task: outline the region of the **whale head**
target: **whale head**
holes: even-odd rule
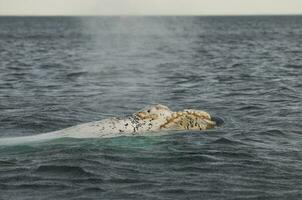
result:
[[[184,109],[186,110],[176,112],[172,111],[166,106],[159,104],[158,105],[150,106],[134,114],[143,121],[148,121],[154,125],[155,129],[170,130],[204,130],[215,127],[216,125],[215,121],[212,120],[210,114],[206,112],[201,110],[189,109]]]

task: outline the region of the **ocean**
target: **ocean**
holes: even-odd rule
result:
[[[154,199],[162,200],[175,199],[302,199],[302,16],[181,17],[122,17],[0,17],[0,138],[33,135],[61,129],[82,123],[99,120],[114,116],[125,116],[152,104],[165,104],[175,111],[187,108],[202,109],[223,120],[223,124],[215,129],[199,132],[179,132],[165,136],[125,137],[102,139],[61,139],[45,142],[0,146],[0,200],[25,199],[31,200],[56,199]]]

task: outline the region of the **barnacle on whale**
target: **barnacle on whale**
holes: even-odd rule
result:
[[[203,112],[190,111],[186,111],[184,112],[180,112],[174,113],[173,112],[172,117],[167,118],[166,123],[162,124],[160,128],[165,129],[186,130],[205,130],[211,128],[212,128],[216,125],[214,121],[211,121],[210,115],[208,113],[201,111]]]

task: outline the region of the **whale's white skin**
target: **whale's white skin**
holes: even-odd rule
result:
[[[203,130],[215,127],[215,122],[211,120],[211,116],[206,112],[198,110],[184,110],[180,112],[174,112],[164,105],[154,105],[146,108],[138,112],[124,118],[112,118],[81,124],[64,129],[47,133],[37,135],[11,138],[4,138],[0,139],[0,144],[15,144],[21,141],[23,143],[41,141],[52,139],[69,137],[72,138],[107,138],[123,136],[129,136],[150,135],[163,134],[173,130]]]

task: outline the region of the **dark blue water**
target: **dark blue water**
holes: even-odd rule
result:
[[[49,142],[12,146],[0,146],[0,199],[182,199],[302,199],[302,16],[284,17],[136,17],[62,18],[58,17],[46,18],[0,17],[0,137],[11,137],[43,133],[86,122],[130,114],[150,104],[159,103],[164,104],[175,110],[189,107],[205,110],[225,120],[223,126],[216,129],[202,132],[180,133],[158,137],[124,137],[112,139],[62,139]]]

